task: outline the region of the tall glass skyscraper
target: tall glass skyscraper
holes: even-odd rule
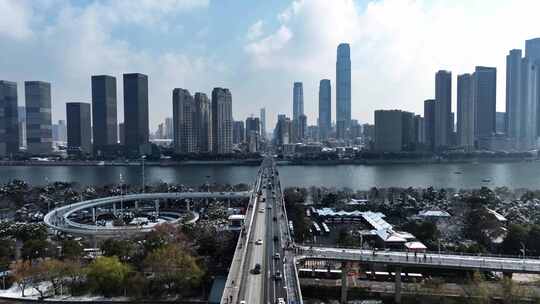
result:
[[[212,98],[211,105],[212,111],[211,115],[212,121],[212,134],[213,152],[219,154],[225,154],[232,153],[232,139],[233,135],[232,128],[233,121],[232,114],[232,95],[228,88],[214,88],[212,92]]]
[[[331,126],[331,81],[328,79],[324,79],[320,81],[319,88],[319,115],[318,122],[320,138],[323,140],[328,138],[330,132]]]
[[[347,129],[350,127],[351,115],[351,71],[350,48],[349,44],[345,43],[340,43],[337,49],[336,74],[336,121],[337,125]],[[345,132],[337,132],[343,134]]]
[[[147,75],[137,73],[123,74],[124,94],[124,111],[125,145],[132,150],[139,149],[144,145],[148,144],[149,140],[149,124],[148,101],[148,79]]]
[[[75,102],[66,103],[67,136],[68,152],[81,151],[79,152],[90,153],[91,151],[91,108],[89,103]]]
[[[25,81],[25,94],[27,134],[27,151],[31,154],[47,154],[52,152],[52,132],[51,109],[51,87],[50,83],[39,81]]]
[[[115,77],[106,75],[91,76],[92,96],[92,114],[93,136],[93,144],[96,151],[105,146],[116,145],[118,142],[117,109],[117,86]]]
[[[304,114],[304,109],[303,90],[303,86],[302,82],[296,82],[294,83],[293,92],[293,119],[296,120],[298,119],[300,115]]]
[[[18,105],[17,84],[14,82],[0,80],[0,111],[3,115],[0,115],[0,156],[6,156],[10,154],[19,152],[20,141],[19,138],[19,127],[18,123],[19,119],[18,114]]]
[[[435,80],[435,98],[437,101],[435,112],[435,148],[446,147],[451,144],[450,140],[452,136],[454,122],[451,115],[452,83],[452,73],[449,71],[441,70],[436,73]]]

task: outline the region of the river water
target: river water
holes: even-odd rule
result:
[[[511,188],[521,188],[540,189],[540,162],[511,162],[509,163],[495,163],[423,164],[359,165],[345,165],[323,166],[319,165],[287,166],[279,166],[282,183],[286,186],[305,186],[348,187],[354,189],[368,189],[372,187],[389,187],[393,186],[404,187],[428,187],[477,188],[481,186],[507,186]],[[34,185],[44,184],[48,181],[68,181],[83,184],[106,184],[118,182],[121,173],[126,183],[141,183],[142,170],[141,166],[93,166],[2,166],[0,170],[0,183],[16,178],[24,180]],[[199,185],[209,180],[216,183],[251,183],[259,167],[253,166],[229,165],[186,165],[170,167],[145,166],[146,183],[153,183],[161,181],[191,185]]]

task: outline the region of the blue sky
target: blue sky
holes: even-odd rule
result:
[[[119,121],[123,120],[121,73],[138,72],[149,74],[150,120],[152,131],[166,116],[172,116],[172,88],[179,87],[210,94],[213,87],[222,86],[232,90],[234,118],[238,120],[259,112],[260,107],[267,107],[268,129],[272,128],[278,113],[292,114],[292,86],[294,81],[304,81],[305,110],[310,124],[316,124],[318,87],[319,79],[330,78],[334,89],[336,47],[339,42],[350,42],[351,48],[353,84],[352,89],[352,116],[362,122],[373,122],[373,110],[397,108],[422,113],[423,100],[433,97],[435,72],[440,68],[453,71],[454,107],[456,78],[458,74],[473,71],[475,65],[495,66],[498,70],[498,110],[504,110],[505,56],[511,48],[522,48],[526,39],[540,36],[536,15],[540,8],[540,1],[466,0],[449,1],[399,0],[280,0],[264,1],[242,0],[43,0],[0,0],[0,78],[19,82],[19,103],[24,104],[23,80],[42,80],[51,82],[53,89],[53,120],[64,119],[65,103],[71,101],[90,101],[90,76],[94,74],[110,74],[117,77],[119,92]],[[332,95],[335,110],[335,90]]]

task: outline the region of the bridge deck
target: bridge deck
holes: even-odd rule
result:
[[[418,253],[415,257],[415,254],[410,252],[392,251],[378,251],[355,249],[347,249],[318,247],[298,246],[299,253],[297,259],[328,259],[339,260],[360,261],[368,263],[377,263],[391,265],[431,268],[495,271],[513,273],[529,273],[540,274],[540,259],[485,256],[429,253]]]

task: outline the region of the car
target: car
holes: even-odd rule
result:
[[[245,300],[241,300],[240,303],[241,304],[246,304],[246,301]],[[281,304],[281,302],[277,302],[280,304]],[[283,303],[284,303],[284,302],[283,301]]]
[[[252,270],[252,273],[255,274],[260,274],[261,272],[261,265],[258,263],[257,263]]]
[[[254,243],[257,245],[262,245],[263,243],[264,242],[260,239],[259,239]]]
[[[282,278],[281,273],[278,269],[274,274],[274,279],[277,280],[281,280]]]
[[[285,302],[284,298],[278,298],[276,303],[279,304],[285,304]],[[241,302],[240,304],[242,304]]]
[[[273,206],[269,205],[268,204],[267,209],[272,209],[272,207]]]
[[[261,213],[264,213],[264,208],[262,208],[258,211]]]
[[[277,235],[273,237],[274,242],[277,242],[279,239]]]
[[[274,255],[274,259],[279,260],[280,258],[280,254],[276,252]]]
[[[277,222],[277,217],[275,215],[273,218],[274,223],[276,220]]]

